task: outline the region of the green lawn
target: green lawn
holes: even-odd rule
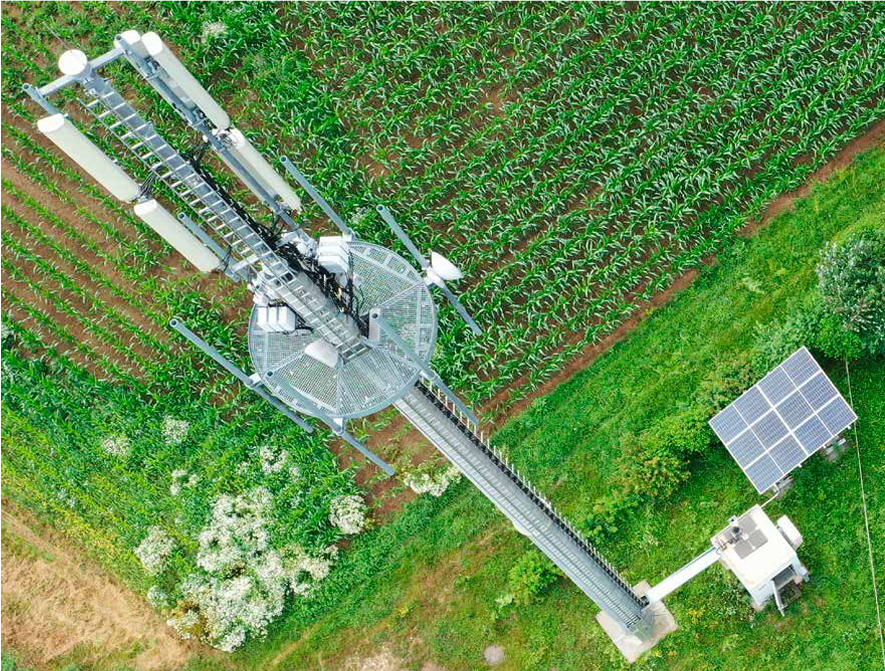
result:
[[[641,428],[690,400],[707,368],[749,346],[758,327],[780,318],[812,285],[820,246],[856,226],[885,226],[885,152],[876,149],[861,158],[707,270],[684,292],[645,321],[631,336],[502,430],[496,442],[509,448],[516,463],[568,513],[580,519],[610,482],[621,433]],[[504,669],[615,669],[623,664],[594,621],[596,608],[567,581],[560,581],[535,604],[514,610],[495,622],[493,600],[504,592],[507,569],[528,545],[479,494],[463,483],[441,501],[418,500],[391,524],[357,541],[315,603],[294,611],[264,642],[254,643],[234,657],[245,668],[316,668],[317,661],[356,650],[368,655],[386,645],[415,667],[430,659],[448,669],[480,669],[484,646],[499,642],[507,648]],[[799,554],[813,575],[802,598],[783,619],[773,611],[754,616],[735,579],[716,566],[667,600],[681,627],[641,662],[638,668],[709,669],[818,669],[856,671],[879,668],[872,590],[860,507],[857,457],[852,451],[835,467],[815,457],[797,475],[794,491],[768,509],[772,518],[788,513],[806,537]],[[647,508],[624,526],[617,541],[601,546],[629,579],[657,582],[707,546],[710,535],[760,499],[724,450],[715,449],[693,465],[691,478],[672,499]],[[878,567],[885,563],[885,372],[881,358],[854,362],[851,375]],[[843,392],[849,392],[842,363],[824,360],[825,368]]]

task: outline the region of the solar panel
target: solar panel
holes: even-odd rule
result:
[[[806,348],[802,347],[714,417],[708,423],[758,491],[762,493],[783,478],[855,421],[857,416]]]

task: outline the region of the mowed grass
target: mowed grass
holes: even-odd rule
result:
[[[885,226],[885,153],[879,148],[863,156],[711,267],[687,290],[647,319],[631,336],[502,430],[496,442],[509,448],[516,463],[568,513],[581,518],[610,482],[623,431],[641,429],[691,398],[705,372],[718,360],[734,356],[753,342],[758,327],[783,317],[815,281],[814,268],[821,246],[859,226]],[[560,581],[536,603],[494,619],[495,598],[505,592],[507,570],[528,545],[478,493],[464,483],[441,501],[417,501],[390,525],[358,540],[328,587],[336,590],[348,584],[350,596],[331,607],[315,609],[320,619],[305,631],[306,611],[297,609],[263,642],[253,643],[233,658],[244,668],[316,669],[321,660],[332,669],[352,654],[370,657],[385,648],[417,668],[431,660],[447,669],[481,669],[483,647],[497,642],[506,648],[505,669],[618,669],[624,664],[595,622],[596,607],[565,580]],[[645,669],[817,669],[855,671],[880,668],[871,580],[861,512],[857,457],[852,450],[836,466],[816,457],[797,473],[795,490],[767,509],[774,519],[787,513],[806,537],[800,553],[813,578],[784,619],[771,609],[756,616],[736,580],[717,565],[666,600],[681,627],[635,667]],[[630,580],[657,582],[707,547],[711,535],[760,499],[724,450],[716,448],[693,465],[691,478],[672,499],[647,508],[623,526],[617,539],[601,547]],[[850,365],[854,406],[861,418],[858,428],[881,592],[885,550],[885,369],[882,359],[866,359]],[[847,397],[847,379],[842,362],[824,361],[825,368]]]

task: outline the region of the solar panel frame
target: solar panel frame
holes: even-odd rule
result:
[[[857,416],[808,350],[803,346],[710,420],[709,424],[759,493],[766,491],[857,420]]]

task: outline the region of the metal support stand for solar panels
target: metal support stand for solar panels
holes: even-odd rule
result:
[[[358,240],[325,198],[285,156],[279,161],[343,234],[327,241],[331,249],[320,254],[318,243],[299,226],[300,199],[281,175],[231,123],[229,117],[155,33],[126,32],[116,37],[115,48],[91,61],[80,51],[67,51],[59,61],[64,76],[41,88],[26,87],[27,93],[50,115],[37,126],[56,145],[120,200],[136,205],[133,212],[203,271],[223,271],[231,280],[244,281],[255,292],[248,339],[255,375],[248,375],[175,318],[172,327],[265,400],[307,431],[313,430],[297,413],[315,417],[390,475],[393,469],[347,430],[347,421],[394,406],[602,610],[600,621],[628,658],[633,658],[675,627],[661,603],[650,604],[490,442],[475,413],[449,389],[431,366],[438,330],[437,310],[429,286],[436,286],[477,336],[483,331],[447,284],[459,280],[461,271],[435,251],[428,261],[384,204],[376,209],[414,257],[419,269],[388,248]],[[149,83],[195,133],[252,192],[273,220],[269,226],[223,188],[197,158],[174,147],[99,71],[120,60],[129,64]],[[108,157],[47,99],[73,85],[86,95],[82,105],[146,172],[149,183],[163,183],[177,206],[189,209],[176,217],[143,193],[120,165]]]

